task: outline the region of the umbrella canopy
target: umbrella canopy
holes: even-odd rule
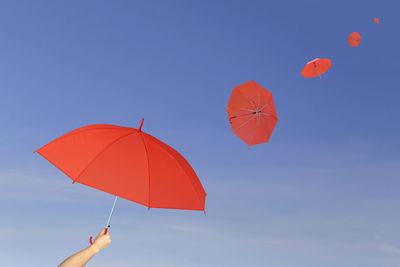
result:
[[[152,208],[184,209],[191,210],[204,210],[206,194],[197,176],[192,168],[182,155],[166,144],[141,130],[143,119],[139,129],[103,124],[85,126],[72,131],[54,140],[36,151],[62,171],[75,182],[83,184],[143,205]]]
[[[228,117],[233,132],[249,146],[261,143],[268,142],[271,135],[278,120],[272,94],[254,81],[250,81],[241,85],[234,87],[227,108]]]
[[[349,37],[348,42],[350,46],[354,47],[358,46],[361,40],[361,36],[358,32],[354,32],[349,35]]]
[[[316,58],[315,60],[309,61],[303,69],[301,73],[305,78],[311,78],[319,76],[319,77],[328,70],[331,66],[331,60],[329,59],[322,59]]]

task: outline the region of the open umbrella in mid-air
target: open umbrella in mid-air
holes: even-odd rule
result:
[[[110,226],[110,222],[117,198],[120,197],[141,204],[149,208],[158,208],[196,210],[204,210],[206,194],[195,172],[183,156],[166,144],[141,130],[143,122],[143,118],[138,129],[104,124],[100,124],[85,126],[72,131],[64,135],[35,151],[41,155],[72,179],[73,183],[77,182],[103,191],[116,196],[106,227],[105,233]]]
[[[358,32],[354,32],[349,35],[348,42],[350,46],[354,47],[358,46],[361,40],[361,36]]]
[[[233,132],[249,146],[263,143],[268,141],[273,131],[278,119],[273,99],[272,94],[254,81],[250,81],[235,87],[234,86],[227,108],[228,117]]]
[[[322,77],[321,75],[327,71],[331,66],[331,60],[329,59],[324,59],[316,58],[315,60],[309,61],[303,69],[301,73],[305,78],[313,78],[318,76],[323,81]]]

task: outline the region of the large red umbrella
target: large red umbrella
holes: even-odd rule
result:
[[[261,143],[268,142],[269,139],[278,120],[277,114],[271,93],[262,87],[254,81],[250,81],[235,87],[234,87],[227,107],[227,111],[232,130],[237,136],[250,146]]]
[[[160,208],[194,210],[204,210],[206,194],[196,174],[184,157],[171,147],[141,130],[143,119],[142,120],[139,129],[102,124],[85,126],[72,131],[54,140],[36,151],[72,179],[73,183],[80,183],[146,206],[150,208]],[[106,226],[108,229],[112,213],[115,206],[116,198]]]

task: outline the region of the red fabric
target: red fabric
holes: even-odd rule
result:
[[[315,60],[309,61],[303,69],[301,73],[305,78],[311,78],[319,76],[324,73],[331,67],[331,63],[330,59],[322,59],[316,58]]]
[[[186,209],[191,210],[204,210],[206,194],[195,172],[186,160],[175,150],[150,135],[136,129],[111,125],[98,124],[81,127],[58,138],[36,151],[58,168],[74,181],[152,208]]]
[[[277,114],[271,93],[259,85],[254,81],[250,81],[234,88],[227,107],[227,111],[232,130],[237,136],[250,146],[266,142],[268,141],[278,120]]]
[[[358,32],[354,32],[349,35],[349,37],[348,42],[350,46],[354,47],[358,46],[361,40],[361,36]]]

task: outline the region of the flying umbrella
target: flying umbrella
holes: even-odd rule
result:
[[[361,40],[361,37],[359,33],[358,32],[354,32],[349,35],[349,37],[348,42],[350,46],[354,47],[358,46]]]
[[[327,71],[331,66],[331,60],[329,59],[322,59],[316,58],[315,60],[309,61],[303,69],[301,73],[305,78],[321,77],[320,78],[322,82],[323,80],[321,76],[321,75]]]
[[[375,17],[374,20],[376,24],[379,24],[379,19]]]
[[[278,120],[277,114],[271,93],[262,87],[254,81],[250,81],[235,87],[234,86],[227,108],[228,117],[233,132],[249,146],[267,142],[271,135]]]
[[[181,209],[190,210],[204,210],[206,194],[195,172],[183,156],[166,144],[141,130],[143,122],[143,118],[138,129],[104,124],[98,124],[85,126],[72,131],[54,140],[48,144],[35,151],[41,155],[75,182],[115,195],[115,200],[106,225],[105,234],[110,226],[110,222],[117,198],[120,197],[151,208]]]

